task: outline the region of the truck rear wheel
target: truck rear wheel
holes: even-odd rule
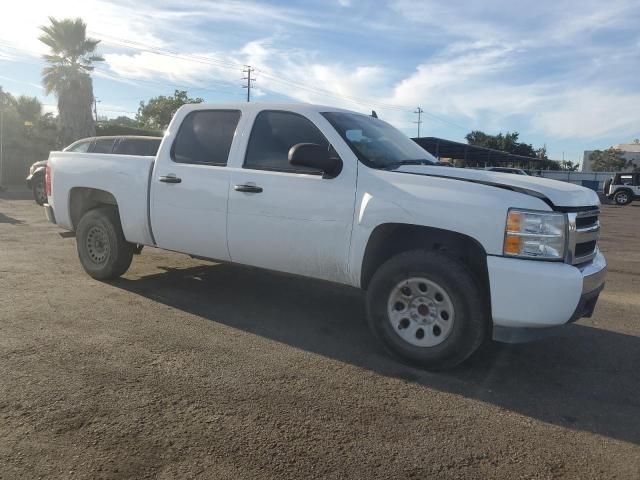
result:
[[[633,193],[626,189],[622,189],[624,190],[619,190],[615,193],[613,198],[614,198],[615,203],[619,205],[626,205],[632,202],[633,198]]]
[[[82,265],[86,272],[92,277],[99,280],[115,279],[125,273],[131,264],[135,246],[125,240],[117,210],[113,207],[100,207],[86,212],[81,219],[76,230],[77,250]]]
[[[385,262],[374,274],[367,293],[367,311],[370,327],[377,338],[394,354],[404,360],[427,369],[439,370],[453,367],[469,357],[482,343],[489,331],[487,309],[475,279],[463,264],[439,252],[415,250],[402,253]]]
[[[42,205],[47,202],[47,197],[45,189],[45,184],[44,173],[32,179],[32,192],[35,200],[38,205]]]

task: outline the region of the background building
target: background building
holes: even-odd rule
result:
[[[612,148],[620,150],[623,158],[628,161],[632,161],[632,165],[622,171],[633,171],[634,167],[640,169],[640,141],[639,143],[621,144],[613,145]],[[582,172],[592,172],[590,156],[593,151],[585,151],[583,157]]]

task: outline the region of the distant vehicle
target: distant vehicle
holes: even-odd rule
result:
[[[528,176],[528,173],[522,169],[517,168],[503,167],[486,167],[485,170],[502,173],[507,173],[519,175],[523,175]]]
[[[118,155],[51,152],[46,169],[47,203],[44,209],[49,221],[74,232],[80,262],[90,277],[105,280],[125,274],[139,245],[147,245],[223,262],[231,262],[349,285],[366,291],[366,310],[372,332],[389,350],[404,359],[427,368],[451,368],[472,354],[488,336],[501,341],[530,340],[592,313],[605,280],[607,262],[596,246],[600,229],[597,193],[583,187],[548,179],[438,166],[434,157],[389,124],[373,117],[335,108],[301,104],[188,104],[177,110],[156,157],[125,158]]]
[[[160,145],[161,137],[133,136],[102,136],[82,139],[75,142],[62,150],[66,152],[93,153],[107,153],[125,155],[155,156]],[[34,199],[39,205],[43,205],[47,199],[44,186],[45,168],[48,160],[44,160],[33,163],[30,168],[26,183],[27,187],[32,190]]]
[[[617,173],[616,175],[605,182],[604,189],[604,193],[606,197],[612,200],[618,205],[627,205],[636,200],[640,200],[640,173]]]

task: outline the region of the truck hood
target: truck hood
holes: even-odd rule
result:
[[[434,166],[412,165],[406,165],[392,171],[408,174],[447,178],[487,185],[499,188],[505,188],[540,198],[556,207],[573,207],[596,206],[600,204],[598,196],[593,190],[570,183],[544,178],[481,170]]]

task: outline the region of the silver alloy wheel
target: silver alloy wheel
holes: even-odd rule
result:
[[[86,242],[87,251],[92,261],[98,264],[102,264],[108,257],[110,249],[108,233],[101,227],[99,226],[93,226],[89,231],[87,235]]]
[[[621,192],[617,194],[616,193],[615,199],[617,204],[626,204],[628,201],[628,196],[626,192]]]
[[[455,312],[453,304],[449,296],[442,287],[430,280],[419,277],[414,277],[399,282],[392,290],[389,297],[387,311],[389,320],[395,332],[405,341],[417,347],[433,347],[442,343],[451,333],[455,317]]]

